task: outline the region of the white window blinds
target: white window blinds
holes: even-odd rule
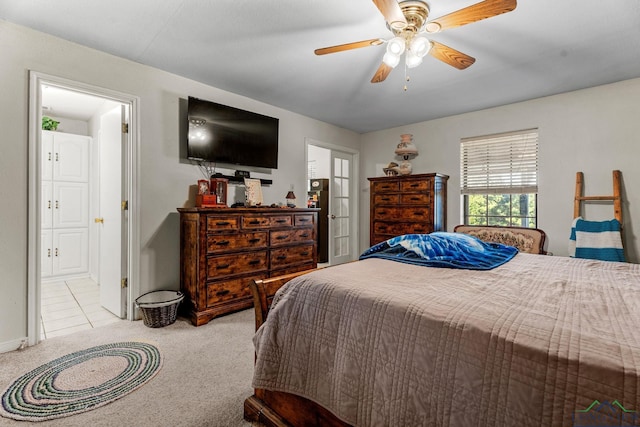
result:
[[[512,194],[537,193],[537,185],[538,129],[530,129],[521,131],[498,134],[479,137],[465,138],[461,140],[461,194]]]

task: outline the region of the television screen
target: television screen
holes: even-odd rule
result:
[[[277,169],[278,153],[278,119],[200,99],[188,97],[188,122],[187,155],[189,159],[207,161],[219,163]]]

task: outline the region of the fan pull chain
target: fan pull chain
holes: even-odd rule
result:
[[[403,88],[406,93],[408,87],[407,86],[406,82],[408,82],[410,81],[410,77],[407,74],[407,68],[406,63],[404,68],[405,74],[405,81],[404,88]]]

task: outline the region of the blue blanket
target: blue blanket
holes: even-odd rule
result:
[[[410,234],[399,236],[377,244],[369,248],[361,255],[359,259],[376,258],[381,258],[395,261],[424,266],[479,270],[489,270],[499,266],[513,258],[518,251],[515,247],[494,243],[484,242],[472,236],[460,233],[435,232],[428,234]]]

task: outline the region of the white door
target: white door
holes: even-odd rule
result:
[[[53,229],[53,246],[52,250],[53,254],[53,264],[52,271],[54,275],[68,275],[72,274],[85,273],[88,268],[88,228],[79,228],[75,229],[71,228],[69,229]]]
[[[123,254],[122,245],[124,241],[122,236],[124,211],[121,204],[123,200],[122,163],[123,142],[125,136],[122,131],[122,124],[124,120],[124,106],[119,106],[101,116],[100,125],[100,138],[99,209],[101,222],[94,223],[99,227],[99,266],[100,304],[105,308],[121,318],[125,316],[125,290],[121,286],[121,280],[124,276],[123,272],[125,267],[122,261]]]
[[[51,202],[53,214],[53,228],[88,227],[89,203],[88,183],[79,182],[53,182],[53,198]],[[46,187],[43,181],[43,194]]]
[[[53,135],[53,179],[63,181],[88,182],[89,160],[89,138],[85,136],[70,134],[61,133]]]
[[[329,261],[331,265],[339,264],[350,261],[355,258],[353,238],[354,232],[352,228],[352,217],[354,213],[351,205],[353,182],[353,156],[352,154],[331,150],[331,182],[329,214]]]
[[[41,277],[51,277],[53,270],[53,235],[51,229],[41,229]]]

